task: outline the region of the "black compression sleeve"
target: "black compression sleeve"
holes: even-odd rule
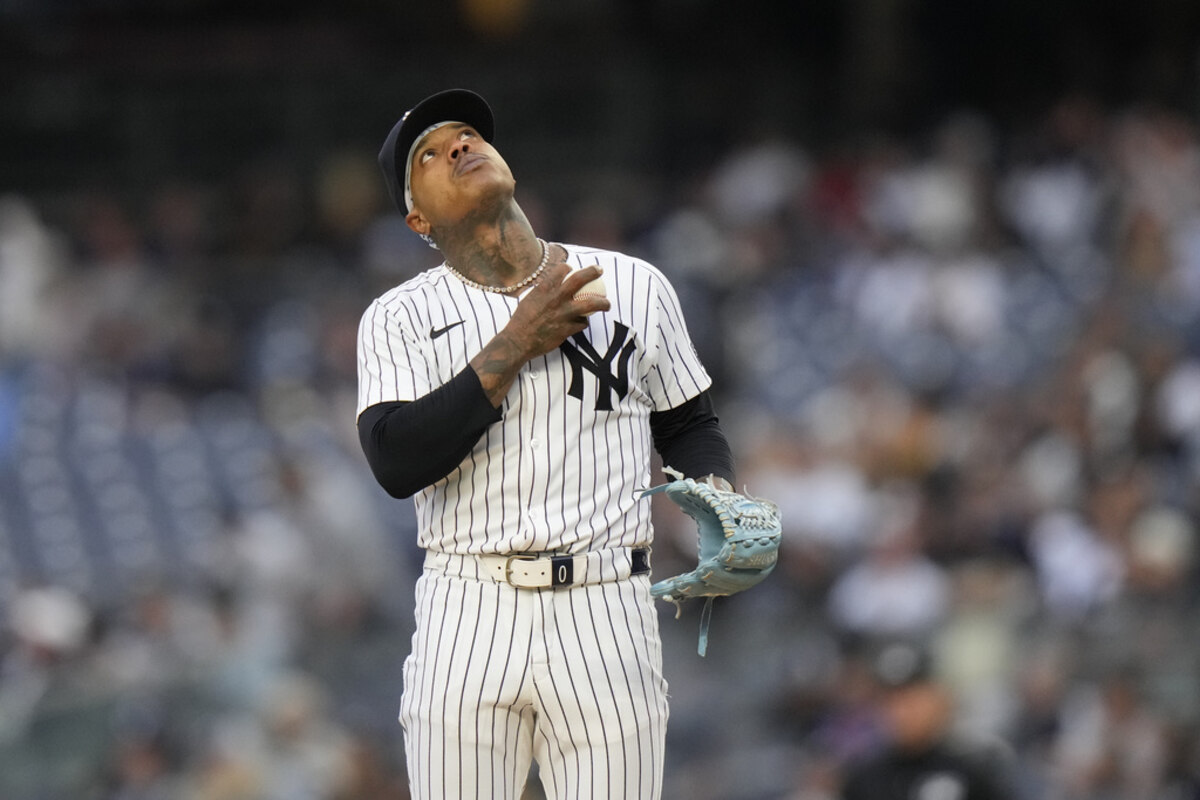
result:
[[[468,366],[450,381],[413,402],[384,402],[369,407],[360,414],[357,425],[361,445],[373,473],[382,487],[394,497],[406,498],[446,476],[460,464],[489,426],[501,418],[501,411],[491,405],[474,370]]]
[[[720,427],[709,392],[705,392],[672,409],[651,413],[650,424],[655,447],[662,457],[664,465],[683,473],[685,477],[697,478],[712,474],[734,483],[734,465],[729,445]]]

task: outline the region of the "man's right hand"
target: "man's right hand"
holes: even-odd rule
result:
[[[591,266],[573,271],[562,261],[550,265],[544,275],[521,301],[503,332],[511,337],[526,356],[523,362],[556,349],[566,338],[585,329],[588,323],[587,316],[597,311],[606,311],[612,306],[607,299],[591,297],[575,299],[574,295],[585,285],[602,274],[598,266]]]
[[[527,294],[522,298],[508,323],[470,363],[494,407],[499,407],[523,365],[533,358],[554,350],[570,336],[587,328],[589,314],[610,309],[612,304],[604,297],[574,297],[584,285],[600,276],[601,270],[594,265],[573,271],[563,260],[556,260]]]

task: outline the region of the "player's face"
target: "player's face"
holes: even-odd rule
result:
[[[948,694],[939,686],[923,684],[894,690],[886,694],[883,706],[885,716],[895,741],[902,749],[919,750],[937,740],[948,724],[951,708]]]
[[[510,168],[498,152],[471,127],[462,123],[450,123],[434,130],[418,143],[413,152],[410,177],[413,209],[408,216],[409,225],[423,234],[430,231],[420,229],[420,225],[441,226],[450,225],[494,204],[511,198],[515,184]]]

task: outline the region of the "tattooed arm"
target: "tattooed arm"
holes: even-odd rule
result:
[[[545,278],[521,300],[508,324],[475,356],[458,376],[429,394],[411,402],[384,402],[366,408],[358,418],[359,440],[377,481],[393,496],[406,497],[445,477],[459,465],[490,425],[499,420],[502,403],[524,363],[556,348],[569,336],[586,328],[586,314],[609,308],[608,300],[588,299],[574,300],[574,292],[600,274],[594,266],[571,273],[563,261],[548,270]]]
[[[545,277],[521,300],[507,325],[468,363],[478,376],[484,392],[494,407],[499,408],[523,365],[533,358],[554,350],[568,337],[587,328],[587,314],[608,309],[610,305],[606,299],[589,298],[576,300],[573,295],[583,286],[600,275],[600,270],[593,266],[571,272],[564,262],[559,261],[548,270]]]

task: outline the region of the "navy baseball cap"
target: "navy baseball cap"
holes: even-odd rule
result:
[[[447,122],[462,122],[472,127],[485,140],[491,143],[494,133],[494,119],[490,106],[478,93],[464,89],[450,89],[429,96],[407,111],[393,127],[385,140],[378,157],[389,195],[403,215],[409,213],[407,175],[411,159],[411,148],[430,127]]]

